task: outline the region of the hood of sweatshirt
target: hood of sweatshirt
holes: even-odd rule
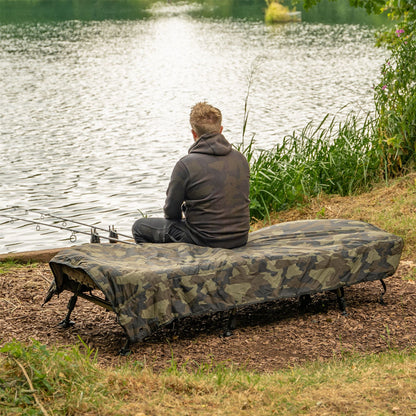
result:
[[[231,152],[232,146],[225,138],[222,134],[218,133],[209,133],[204,135],[203,135],[189,148],[188,153],[201,153],[205,154],[221,156],[226,155]]]

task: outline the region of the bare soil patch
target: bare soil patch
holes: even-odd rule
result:
[[[317,359],[324,360],[350,352],[376,353],[392,348],[403,349],[416,346],[416,282],[402,279],[416,266],[412,261],[402,261],[396,274],[386,279],[387,292],[384,296],[385,306],[378,302],[382,287],[379,281],[362,283],[345,289],[347,316],[343,315],[338,307],[336,297],[332,292],[314,295],[310,304],[303,308],[297,299],[289,299],[244,308],[237,310],[237,328],[231,337],[221,337],[228,316],[220,314],[196,318],[186,318],[161,329],[145,342],[133,346],[131,356],[119,358],[118,353],[125,339],[123,329],[118,325],[114,314],[80,298],[72,316],[76,323],[74,327],[64,330],[57,327],[57,323],[64,318],[70,294],[65,292],[41,308],[43,300],[53,276],[48,265],[44,264],[14,269],[0,276],[0,344],[16,339],[23,342],[29,342],[33,339],[47,345],[60,346],[74,345],[81,340],[97,351],[99,364],[107,366],[127,361],[140,361],[157,371],[170,367],[173,357],[177,364],[193,368],[205,363],[232,365],[262,372],[267,372]]]

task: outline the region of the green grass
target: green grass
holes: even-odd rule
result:
[[[6,343],[1,349],[0,369],[0,409],[6,409],[2,414],[45,414],[45,409],[51,406],[51,401],[59,403],[60,414],[71,414],[73,406],[77,407],[80,399],[86,392],[89,396],[88,400],[91,406],[98,406],[102,396],[109,393],[106,387],[100,383],[100,370],[95,364],[95,359],[92,351],[85,347],[82,352],[79,346],[68,350],[60,349],[49,349],[45,346],[35,341],[31,345],[27,346],[17,342]]]
[[[278,372],[260,374],[221,365],[201,364],[197,370],[191,371],[178,367],[172,361],[172,368],[160,374],[153,373],[140,363],[131,363],[112,368],[100,368],[95,361],[94,353],[83,344],[69,349],[48,348],[36,342],[26,346],[15,341],[2,346],[0,357],[0,415],[84,415],[237,415],[362,414],[374,415],[387,414],[413,414],[416,408],[416,350],[398,352],[393,350],[377,355],[346,355],[341,359],[334,359],[324,363],[316,362]]]
[[[0,274],[3,274],[8,272],[13,269],[19,268],[26,267],[30,264],[34,266],[35,266],[35,263],[29,263],[23,264],[18,262],[18,261],[11,259],[9,260],[0,262]]]
[[[329,120],[327,115],[317,128],[310,123],[300,132],[284,138],[282,143],[270,150],[256,151],[253,141],[243,150],[251,166],[250,192],[250,214],[252,219],[268,219],[271,212],[285,210],[297,204],[302,204],[309,199],[321,193],[350,195],[370,189],[374,183],[383,179],[383,157],[375,138],[374,122],[369,115],[362,120],[351,114],[343,123],[337,123],[335,119]]]

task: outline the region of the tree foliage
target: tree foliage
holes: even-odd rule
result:
[[[396,22],[396,30],[393,29],[385,32],[379,37],[379,42],[390,44],[396,44],[398,40],[396,34],[398,29],[403,30],[408,36],[415,32],[416,24],[415,25],[416,18],[416,0],[387,0],[383,10],[387,12],[390,19]]]
[[[382,9],[386,2],[385,0],[349,0],[350,5],[354,7],[360,7],[365,9],[369,13],[378,14],[382,12]],[[303,5],[305,9],[309,9],[319,3],[322,0],[303,0]],[[333,0],[331,1],[337,1]]]
[[[389,30],[385,31],[379,35],[379,43],[394,44],[397,39],[396,34],[396,29],[403,29],[408,34],[413,33],[416,28],[416,0],[349,0],[350,6],[363,8],[370,14],[375,14],[386,13],[390,19],[396,23],[396,27]],[[320,2],[322,0],[295,0],[295,2],[302,2],[305,9],[309,9]]]

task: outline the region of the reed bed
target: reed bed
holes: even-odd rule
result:
[[[250,215],[253,220],[268,219],[271,212],[284,210],[297,204],[303,204],[310,198],[322,193],[337,194],[344,196],[367,190],[377,181],[383,178],[383,170],[384,158],[376,135],[374,119],[368,114],[362,119],[351,113],[344,122],[337,122],[334,116],[331,120],[328,114],[316,128],[310,123],[300,131],[284,137],[283,141],[270,150],[255,151],[255,144],[253,139],[243,150],[251,166],[250,195]]]

